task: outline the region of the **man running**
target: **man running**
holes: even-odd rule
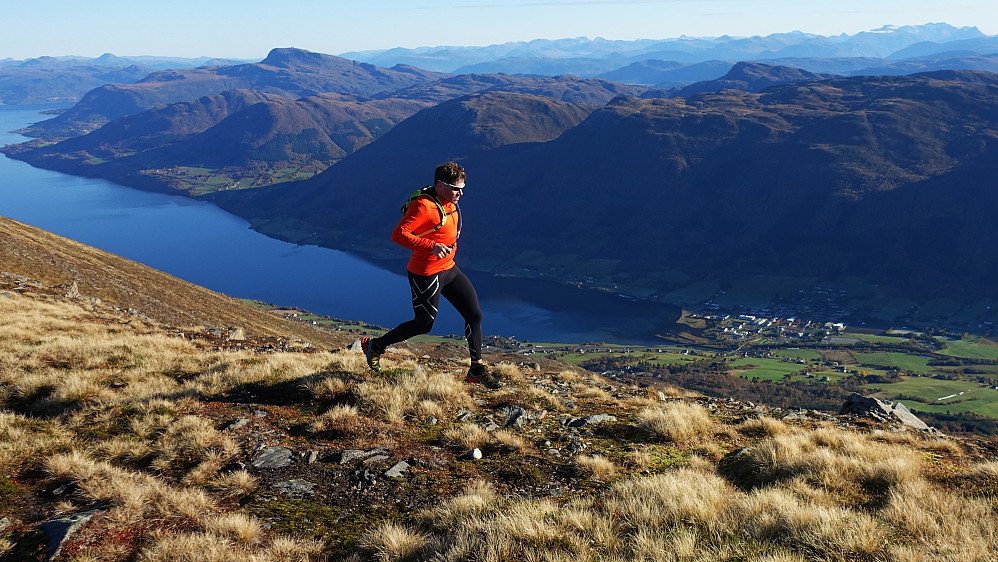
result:
[[[380,356],[388,346],[431,331],[435,320],[441,295],[449,301],[465,320],[465,331],[471,359],[471,366],[466,376],[468,382],[479,383],[493,389],[501,387],[502,383],[488,371],[482,359],[481,311],[476,291],[468,278],[463,274],[454,261],[460,229],[460,211],[457,204],[465,188],[466,175],[464,168],[454,162],[447,162],[436,167],[433,187],[411,202],[391,236],[392,241],[413,251],[406,269],[411,290],[414,319],[405,322],[378,338],[363,337],[360,342],[369,366],[374,371],[380,371]]]

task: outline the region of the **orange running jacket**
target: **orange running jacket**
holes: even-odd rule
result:
[[[447,222],[439,229],[422,236],[415,235],[429,230],[441,223],[440,211],[436,204],[427,196],[421,196],[412,202],[404,215],[392,233],[391,240],[413,251],[406,270],[416,275],[427,276],[452,268],[457,248],[458,225],[459,219],[456,205],[450,201],[440,200],[447,215]],[[432,249],[437,242],[451,247],[452,251],[446,257],[439,258],[432,254]]]

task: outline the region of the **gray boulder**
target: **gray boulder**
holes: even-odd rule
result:
[[[280,446],[270,447],[258,456],[251,464],[256,468],[274,469],[288,467],[293,461],[293,453],[290,449]]]
[[[929,426],[915,416],[900,402],[894,403],[877,399],[872,397],[866,397],[854,392],[848,398],[840,410],[840,415],[852,415],[872,418],[879,421],[888,421],[900,423],[905,426],[921,430],[929,430]]]

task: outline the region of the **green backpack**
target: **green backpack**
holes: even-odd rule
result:
[[[431,199],[436,205],[441,217],[439,224],[429,230],[419,233],[415,233],[414,236],[421,237],[440,229],[447,223],[447,214],[443,206],[432,185],[428,185],[414,191],[409,195],[406,201],[401,207],[401,213],[404,215],[412,202],[424,195]],[[458,238],[460,235],[461,223],[460,208],[456,203],[458,217]]]

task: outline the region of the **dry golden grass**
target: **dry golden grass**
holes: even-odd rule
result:
[[[449,446],[459,450],[466,450],[483,447],[493,439],[490,433],[475,423],[467,423],[444,430],[442,437],[445,443]]]
[[[414,560],[429,541],[428,535],[414,531],[405,526],[394,523],[388,523],[366,533],[360,540],[360,547],[371,554],[373,560],[381,562],[399,562],[407,560]]]
[[[919,478],[923,460],[917,452],[905,447],[873,441],[863,435],[830,428],[823,428],[808,432],[782,435],[766,439],[739,456],[732,465],[732,475],[737,481],[747,484],[766,483],[802,477],[815,485],[840,492],[846,501],[852,501],[866,493],[882,494],[887,490]]]
[[[499,362],[489,366],[489,370],[504,381],[521,382],[524,380],[524,376],[520,368],[514,364],[506,362]]]
[[[702,440],[704,435],[712,435],[717,424],[711,419],[708,411],[698,404],[691,402],[670,402],[668,403],[649,407],[639,412],[635,417],[638,427],[659,438],[683,444],[687,444],[697,440]]]
[[[577,470],[586,477],[599,480],[603,480],[615,476],[618,472],[618,466],[610,460],[598,454],[592,455],[583,455],[577,456],[574,460]]]
[[[421,366],[410,371],[399,373],[390,378],[359,382],[350,387],[350,391],[361,412],[374,418],[393,423],[397,423],[416,415],[430,410],[443,411],[455,411],[457,408],[471,406],[471,396],[467,387],[458,377],[445,373],[427,373]],[[434,408],[426,402],[434,402],[439,408]]]
[[[779,420],[766,416],[747,420],[737,427],[738,432],[748,436],[759,437],[781,435],[789,432],[791,428],[785,423]]]

